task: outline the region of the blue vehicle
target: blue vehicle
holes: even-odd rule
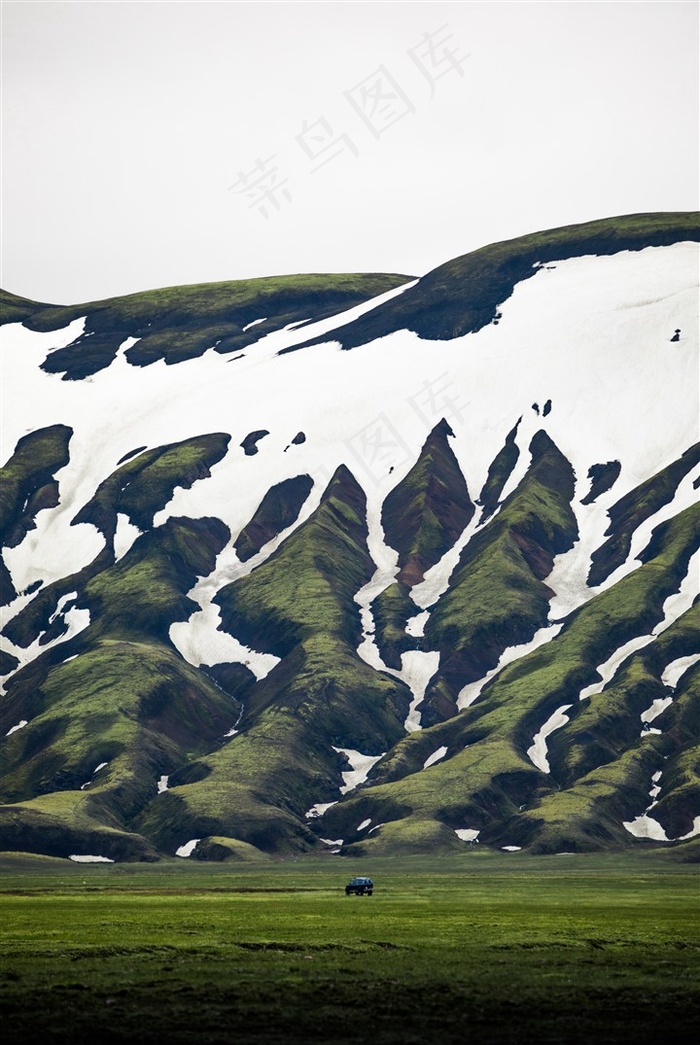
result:
[[[373,892],[373,880],[367,877],[354,877],[345,888],[346,895],[371,896]]]

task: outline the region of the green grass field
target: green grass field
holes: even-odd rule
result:
[[[549,857],[480,852],[476,846],[460,857],[374,860],[368,865],[331,856],[276,863],[206,866],[185,860],[149,865],[80,865],[39,857],[5,856],[1,881],[3,1022],[4,1042],[343,1042],[347,1043],[490,1042],[643,1042],[690,1039],[700,1013],[700,980],[697,869],[664,851]],[[343,887],[354,873],[373,875],[376,891],[372,898],[345,897]]]

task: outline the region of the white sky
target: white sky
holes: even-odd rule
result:
[[[3,8],[3,287],[31,298],[70,303],[160,286],[305,271],[396,271],[415,275],[486,243],[562,224],[639,211],[696,209],[698,205],[698,5],[694,2],[317,3],[157,2],[5,2]],[[266,217],[235,187],[239,174],[272,157],[282,185]],[[407,52],[433,35],[436,82],[431,85]],[[310,151],[340,139],[314,163],[296,137],[322,117],[327,138],[303,140]],[[374,112],[372,89],[379,84],[385,97]],[[376,80],[382,66],[395,81]]]

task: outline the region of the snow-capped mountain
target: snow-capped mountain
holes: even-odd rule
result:
[[[218,860],[315,848],[367,854],[458,849],[469,843],[546,852],[691,842],[700,832],[700,558],[697,268],[700,225],[693,214],[634,215],[546,232],[484,248],[420,277],[381,274],[286,277],[160,290],[76,306],[47,305],[5,294],[3,331],[2,650],[0,844],[2,848],[106,859],[155,859],[159,853]]]

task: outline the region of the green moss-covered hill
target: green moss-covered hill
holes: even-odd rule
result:
[[[578,451],[578,431],[543,373],[541,411],[516,398],[501,410],[494,388],[507,376],[508,359],[449,375],[471,424],[469,439],[441,414],[405,435],[406,401],[393,414],[391,398],[405,362],[420,389],[466,349],[385,337],[405,329],[441,342],[493,323],[514,287],[550,261],[700,240],[696,215],[630,215],[545,232],[489,246],[447,263],[353,322],[322,335],[358,352],[332,350],[247,360],[213,372],[190,415],[187,385],[166,433],[156,422],[174,372],[196,383],[199,355],[236,353],[273,330],[330,317],[409,282],[404,275],[307,275],[167,289],[63,307],[2,294],[3,320],[45,334],[86,316],[84,333],[43,360],[37,386],[67,407],[34,424],[44,405],[27,400],[0,472],[1,599],[0,850],[151,862],[176,853],[205,861],[281,858],[312,850],[371,860],[374,854],[458,852],[469,844],[546,853],[681,846],[692,860],[700,827],[700,508],[700,444],[676,434],[676,401],[666,411],[667,430],[649,432],[654,457],[644,458],[646,414],[632,437],[623,432],[616,447],[599,446],[600,411],[584,418],[592,448]],[[652,347],[635,343],[626,383],[640,382],[649,352],[661,354],[668,374],[697,334],[685,317],[681,346],[673,338],[678,296],[665,286],[657,300],[643,302]],[[353,412],[380,387],[385,459],[376,468],[356,450],[366,426]],[[92,472],[90,436],[111,450],[111,424],[128,396],[130,425],[103,470]],[[117,351],[129,337],[128,367],[119,366],[115,413],[94,417],[91,387],[105,397]],[[586,368],[585,346],[561,338],[571,368]],[[39,551],[52,570],[46,584],[24,569]],[[148,434],[131,432],[140,403],[149,418]],[[576,597],[559,613],[555,600],[569,583]],[[68,538],[90,533],[82,561]],[[489,380],[490,413],[480,415],[480,394]],[[406,456],[393,472],[392,437]],[[188,368],[140,370],[156,360]],[[297,399],[316,411],[297,417]]]
[[[275,329],[328,317],[409,282],[411,276],[361,273],[355,274],[284,276],[159,289],[110,299],[67,306],[43,304],[0,291],[0,323],[20,322],[33,331],[56,331],[85,316],[84,331],[69,345],[52,352],[43,369],[76,381],[108,367],[127,338],[139,339],[127,353],[128,362],[141,367],[162,359],[171,364],[200,356],[211,347],[223,354],[239,351]]]
[[[409,329],[426,339],[450,339],[477,330],[499,319],[498,307],[510,297],[515,284],[534,275],[537,268],[550,262],[588,255],[610,255],[623,251],[700,240],[700,218],[696,212],[681,213],[656,213],[627,215],[553,229],[490,245],[441,265],[421,278],[416,285],[395,299],[335,331],[333,337],[347,350],[402,329]],[[324,338],[317,338],[307,343],[318,343]],[[295,351],[299,345],[285,351]]]
[[[217,596],[223,627],[249,646],[282,658],[269,674],[257,682],[243,667],[204,671],[184,661],[168,637],[170,625],[197,610],[188,593],[198,576],[209,574],[231,535],[219,520],[174,518],[155,528],[148,521],[177,478],[185,482],[195,452],[211,462],[225,445],[219,436],[159,450],[120,467],[80,514],[95,520],[111,541],[119,473],[132,475],[130,500],[120,502],[146,529],[119,561],[107,550],[83,573],[45,589],[6,627],[20,650],[51,632],[61,594],[91,614],[89,626],[13,673],[0,709],[3,740],[1,834],[3,845],[61,856],[93,851],[114,859],[151,859],[202,838],[201,858],[237,858],[241,845],[281,855],[326,845],[325,838],[358,853],[455,849],[465,844],[456,831],[478,831],[481,843],[555,852],[631,844],[623,823],[645,812],[653,774],[663,771],[657,814],[673,839],[692,832],[697,801],[698,673],[688,670],[674,690],[661,680],[668,662],[698,653],[698,603],[655,637],[666,599],[678,590],[700,541],[700,512],[691,507],[658,528],[639,568],[586,603],[549,642],[499,672],[472,706],[459,713],[455,700],[460,686],[485,674],[508,644],[525,640],[547,620],[547,574],[554,552],[568,549],[575,538],[570,465],[542,431],[530,444],[531,465],[514,491],[469,542],[418,646],[441,649],[441,663],[422,704],[423,730],[406,735],[404,724],[411,698],[407,684],[367,665],[355,651],[361,638],[355,594],[374,573],[367,542],[365,493],[347,468],[338,469],[315,511],[250,575],[222,587]],[[389,626],[404,636],[411,590],[396,583],[377,599],[378,642],[384,642]],[[602,691],[581,702],[578,695],[596,679],[596,666],[634,637],[646,638]],[[533,764],[527,750],[538,727],[561,706],[568,706],[568,719],[549,741],[547,773]],[[352,768],[343,751],[357,752],[377,763],[367,783],[343,793],[343,775]],[[448,496],[439,482],[411,502],[429,530]],[[654,702],[668,697],[659,730],[644,730],[641,715]],[[416,475],[448,436],[441,427],[424,448]],[[138,482],[153,467],[164,484]],[[321,818],[307,815],[318,804],[330,806]],[[459,484],[455,509],[464,511],[464,488]]]

